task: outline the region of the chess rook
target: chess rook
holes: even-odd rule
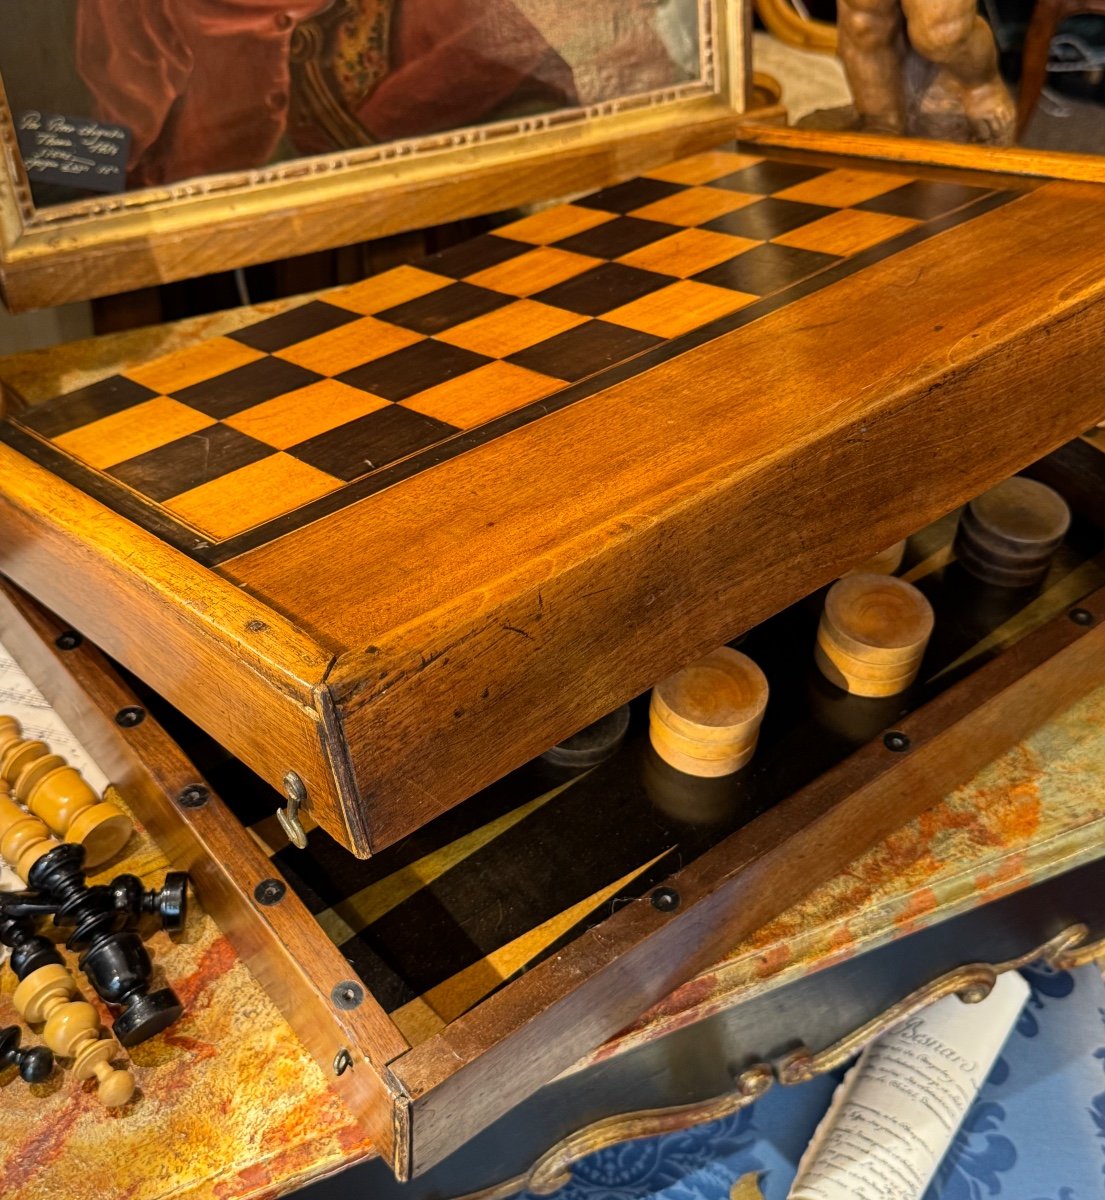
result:
[[[42,820],[59,838],[82,845],[85,849],[87,866],[95,867],[113,857],[125,844],[133,829],[130,818],[114,804],[99,797],[79,772],[60,756],[50,753],[49,747],[41,741],[25,739],[18,721],[9,716],[0,717],[0,777],[9,785],[18,801]]]
[[[107,1107],[115,1108],[125,1105],[133,1095],[135,1082],[131,1072],[110,1067],[116,1044],[110,1039],[101,1038],[102,1027],[95,1008],[81,998],[71,973],[61,963],[48,963],[27,974],[19,983],[12,996],[13,1006],[30,1025],[44,1022],[42,1038],[53,1054],[72,1059],[73,1074],[80,1080],[96,1078],[98,1099]]]
[[[708,777],[724,776],[735,772],[747,764],[754,752],[768,696],[768,683],[760,668],[747,656],[726,646],[667,678],[653,689],[650,708],[650,737],[657,754],[672,767],[687,774]]]
[[[867,573],[846,576],[833,585],[827,595],[817,635],[814,658],[819,669],[829,681],[850,694],[868,697],[884,697],[898,694],[913,684],[935,621],[930,604],[916,587],[892,576]]]
[[[1070,511],[1065,501],[1052,489],[1033,480],[1015,475],[970,502],[961,514],[954,545],[956,557],[966,571],[983,582],[1002,587],[1015,588],[1032,586],[1042,579],[1070,524]]]

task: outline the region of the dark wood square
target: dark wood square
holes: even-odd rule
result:
[[[456,427],[398,405],[393,405],[359,418],[290,448],[287,453],[333,476],[350,481],[435,443],[456,432]]]
[[[662,343],[663,339],[625,327],[597,320],[593,320],[512,355],[507,361],[535,371],[571,382],[577,381]]]
[[[424,269],[459,280],[470,274],[493,267],[527,252],[532,248],[523,243],[491,234],[487,234],[470,240],[430,256],[417,264]]]
[[[428,339],[350,370],[337,377],[339,381],[392,401],[400,401],[492,361],[486,356],[458,347]]]
[[[671,277],[616,263],[605,263],[584,273],[535,295],[531,299],[589,316],[598,316],[672,283]]]
[[[775,244],[764,244],[693,276],[694,281],[762,296],[778,291],[842,260],[836,256]]]
[[[769,197],[705,223],[702,228],[731,235],[766,241],[828,215],[838,210],[827,207]]]
[[[711,187],[749,193],[767,195],[807,181],[825,173],[827,168],[796,164],[767,159],[710,182]]]
[[[231,333],[226,336],[260,351],[271,353],[337,328],[360,318],[358,314],[321,301],[315,301]]]
[[[941,216],[990,193],[987,189],[951,182],[928,180],[916,180],[854,206],[858,209],[892,215],[926,220]]]
[[[155,397],[159,393],[121,376],[113,376],[40,405],[34,406],[17,416],[20,423],[48,438],[54,438],[107,416],[111,416]]]
[[[552,244],[559,249],[600,258],[615,259],[660,239],[679,232],[680,226],[633,217],[623,216]]]
[[[490,312],[506,304],[515,302],[517,298],[463,282],[458,282],[404,303],[377,314],[377,318],[426,335],[438,333]],[[531,248],[522,243],[515,243],[524,252]]]
[[[216,424],[116,465],[107,473],[157,502],[161,502],[276,453],[273,448],[227,426]]]
[[[624,214],[684,190],[687,185],[646,178],[638,178],[605,189],[574,202],[579,206]]]
[[[317,373],[278,358],[266,357],[173,393],[174,398],[214,418],[221,419],[288,392],[307,386],[323,377]]]

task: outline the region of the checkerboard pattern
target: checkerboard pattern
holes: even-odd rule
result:
[[[833,168],[743,152],[737,147],[699,154],[575,202],[539,212],[412,266],[403,266],[223,337],[212,338],[10,418],[58,460],[67,458],[98,478],[97,496],[121,489],[133,514],[135,503],[209,547],[278,520],[282,532],[294,512],[308,520],[324,497],[329,511],[364,495],[363,480],[476,430],[495,437],[509,415],[512,427],[571,401],[583,382],[697,330],[717,325],[800,284],[876,247],[894,253],[893,241],[992,193],[985,188],[881,170],[848,159]]]

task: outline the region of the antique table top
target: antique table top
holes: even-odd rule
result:
[[[6,1200],[60,1200],[93,1188],[99,1200],[238,1200],[287,1194],[311,1180],[370,1157],[372,1150],[289,1028],[210,919],[197,911],[176,943],[159,933],[150,943],[156,961],[185,1001],[187,1014],[172,1030],[131,1053],[140,1094],[123,1112],[109,1112],[64,1074],[30,1088],[7,1073],[3,1086],[5,1116],[0,1165]],[[849,870],[739,946],[722,963],[682,987],[592,1058],[604,1058],[790,980],[1100,855],[1105,822],[1101,800],[1101,764],[1105,759],[1105,689],[1100,689],[1026,740],[927,813],[854,862]],[[141,830],[111,874],[125,868],[154,881],[168,864]],[[0,1022],[11,1020],[11,973],[4,970],[0,987]]]

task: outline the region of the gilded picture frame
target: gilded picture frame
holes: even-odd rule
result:
[[[37,204],[16,137],[16,106],[0,77],[0,294],[10,311],[61,304],[347,244],[530,203],[582,193],[725,140],[743,114],[782,119],[777,96],[754,88],[750,67],[750,6],[746,0],[697,0],[699,78],[590,103],[408,138],[293,158],[252,169],[217,172],[118,192]],[[292,70],[310,87],[316,26],[296,29]],[[337,145],[343,136],[341,111],[327,127],[324,103],[315,116]]]

